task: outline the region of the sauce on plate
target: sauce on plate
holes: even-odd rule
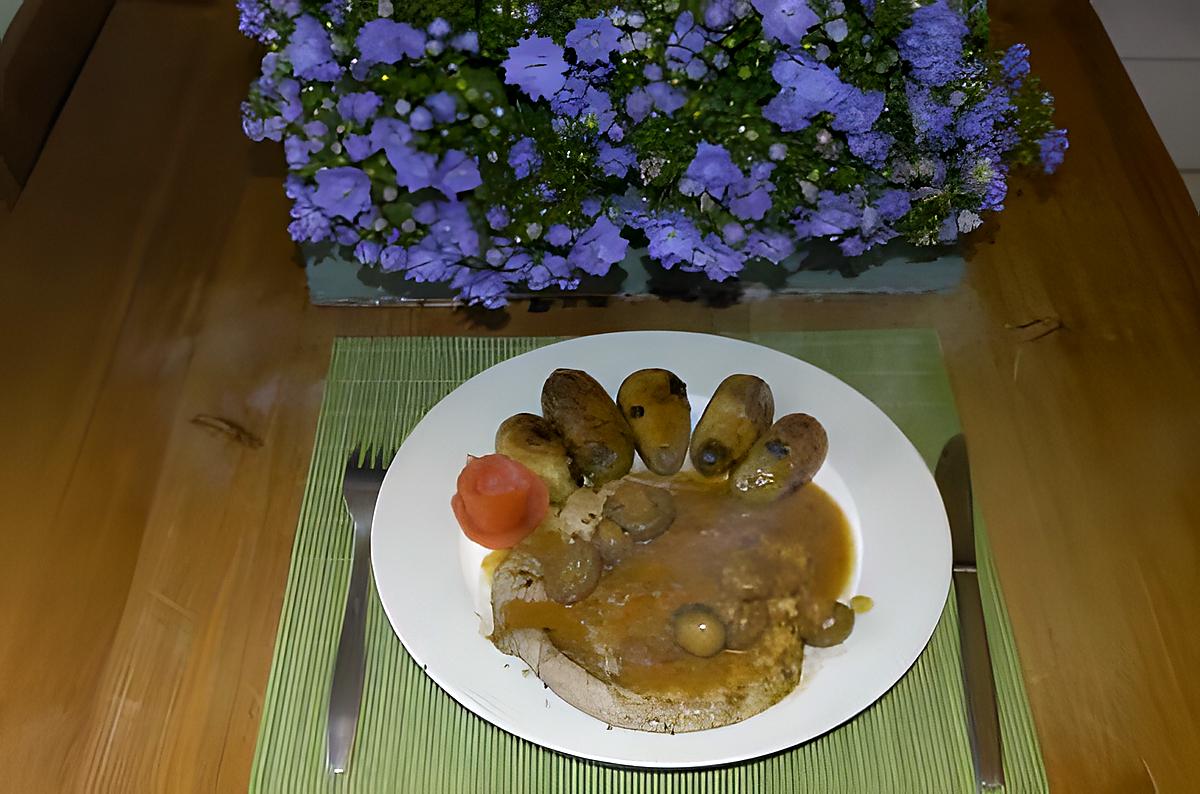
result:
[[[676,509],[676,519],[665,533],[649,542],[635,544],[626,557],[604,572],[594,592],[570,607],[549,600],[508,602],[503,611],[505,629],[538,628],[546,630],[555,646],[591,674],[644,694],[689,696],[722,689],[730,691],[763,675],[763,661],[776,658],[784,632],[778,629],[791,613],[826,607],[843,594],[854,564],[854,548],[850,528],[840,508],[828,494],[812,483],[770,504],[751,504],[730,494],[727,482],[686,475],[665,477],[639,473],[636,480],[672,491]],[[674,642],[671,629],[672,617],[683,605],[703,604],[713,608],[754,602],[770,611],[771,623],[758,640],[739,650],[727,649],[706,659],[686,653]],[[555,539],[540,529],[520,544],[531,555]]]

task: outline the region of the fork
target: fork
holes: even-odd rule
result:
[[[370,578],[370,538],[376,502],[390,459],[383,451],[355,447],[346,463],[343,486],[343,497],[354,524],[352,567],[331,684],[327,715],[327,757],[329,769],[336,775],[346,771],[356,731],[361,702],[365,670],[365,617]]]

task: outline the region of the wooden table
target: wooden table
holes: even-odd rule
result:
[[[279,150],[242,139],[236,106],[256,68],[256,48],[236,34],[231,3],[118,3],[18,206],[0,227],[4,288],[0,295],[0,528],[0,746],[7,764],[1,787],[11,791],[245,790],[330,344],[337,334],[559,334],[634,328],[672,328],[718,331],[930,325],[938,329],[968,437],[1051,783],[1056,790],[1184,791],[1200,780],[1200,617],[1200,366],[1200,224],[1174,169],[1087,0],[1035,3],[993,0],[996,42],[1026,41],[1071,133],[1072,149],[1059,176],[1016,178],[1006,211],[975,237],[966,285],[954,295],[778,300],[717,310],[689,303],[628,303],[530,313],[521,306],[495,322],[445,310],[348,310],[310,307],[286,225]]]

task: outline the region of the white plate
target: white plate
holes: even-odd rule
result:
[[[464,383],[429,411],[405,442],[388,470],[375,515],[372,562],[383,608],[406,649],[435,682],[466,708],[502,729],[550,749],[603,762],[640,767],[682,768],[726,764],[779,751],[823,734],[864,710],[901,678],[925,646],[941,614],[948,591],[952,560],[948,524],[933,477],[914,448],[885,414],[857,391],[815,366],[768,348],[722,337],[677,332],[630,332],[584,337],[548,346],[502,362]],[[642,367],[668,367],[686,382],[696,418],[721,379],[732,373],[755,373],[773,387],[777,416],[801,410],[818,418],[829,432],[829,457],[815,480],[839,502],[855,532],[859,557],[847,595],[864,594],[875,601],[845,644],[829,650],[808,649],[802,684],[780,703],[739,724],[674,736],[612,728],[562,701],[531,674],[521,660],[502,654],[482,635],[479,615],[487,615],[487,595],[479,565],[486,551],[464,538],[448,505],[466,455],[492,453],[495,430],[506,417],[522,411],[539,412],[542,382],[557,367],[585,369],[613,394],[626,375]]]

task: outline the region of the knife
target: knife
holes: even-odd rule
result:
[[[970,472],[965,437],[960,433],[947,442],[937,463],[935,478],[945,506],[951,531],[953,559],[953,579],[958,610],[962,665],[968,721],[968,729],[977,783],[983,788],[1003,787],[1004,783],[1003,760],[995,686],[978,581]]]

